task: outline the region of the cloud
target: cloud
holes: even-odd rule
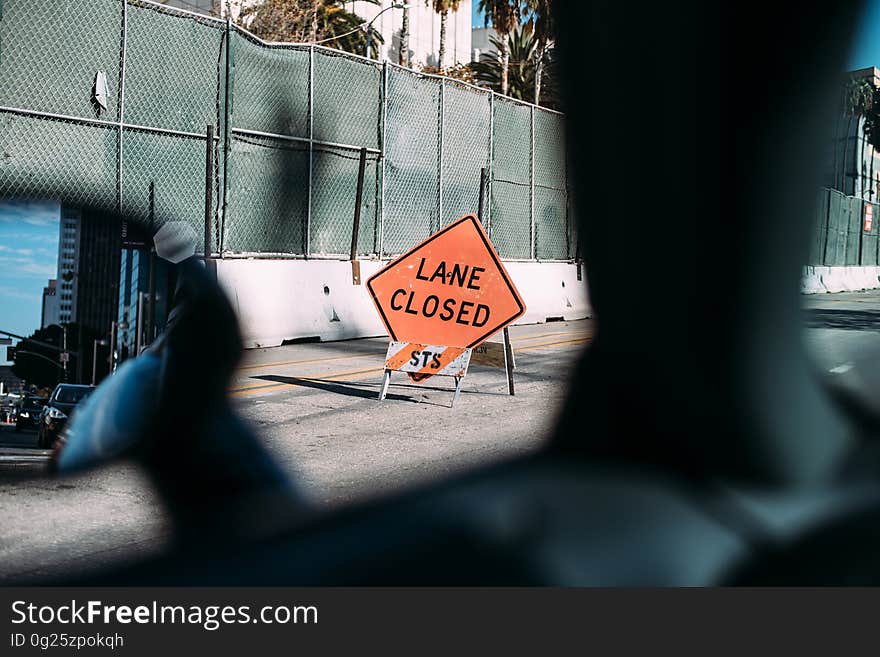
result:
[[[0,298],[6,297],[9,298],[27,300],[33,300],[37,298],[42,299],[42,287],[38,293],[27,293],[18,288],[14,288],[6,286],[0,286]]]
[[[0,252],[4,252],[24,256],[31,256],[35,253],[33,249],[25,248],[24,249],[18,248],[12,248],[2,244],[0,244]],[[45,249],[42,250],[45,251]]]
[[[27,277],[28,275],[49,278],[55,277],[57,272],[57,267],[56,263],[45,260],[39,261],[31,257],[11,256],[0,255],[0,277],[7,278],[18,278]]]
[[[49,244],[57,247],[58,239],[58,234],[57,230],[44,230],[41,232],[6,232],[2,230],[4,224],[0,224],[0,239],[10,242],[25,241],[36,243]]]
[[[34,226],[44,226],[57,225],[60,217],[60,204],[55,201],[32,201],[12,199],[0,199],[0,223],[22,222]]]

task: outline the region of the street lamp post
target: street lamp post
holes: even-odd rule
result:
[[[111,321],[110,344],[110,373],[115,372],[116,366],[116,350],[118,329],[126,330],[128,327],[128,323],[124,321],[123,322]]]
[[[373,23],[385,12],[395,9],[402,9],[407,10],[412,6],[404,3],[394,3],[377,13],[366,25],[366,57],[372,60],[371,51]]]
[[[62,327],[63,333],[63,349],[61,357],[63,366],[63,381],[67,383],[67,366],[68,362],[67,347],[67,325],[63,323]]]

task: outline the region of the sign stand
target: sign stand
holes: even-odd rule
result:
[[[383,382],[379,396],[379,401],[385,401],[390,383],[392,370],[385,368],[384,373]],[[464,376],[454,376],[456,383],[451,404],[450,407],[453,407],[460,394]]]
[[[513,372],[514,363],[512,346],[510,340],[508,328],[506,326],[503,330],[503,338],[505,358],[505,365],[508,387],[509,396],[515,396],[515,390]]]
[[[455,404],[461,392],[462,383],[470,362],[472,350],[470,349],[415,344],[409,342],[391,341],[387,352],[382,384],[378,399],[382,402],[386,398],[393,371],[406,372],[412,380],[417,382],[429,376],[446,376],[454,378],[456,383],[451,406]]]
[[[502,333],[503,339],[505,368],[508,386],[508,391],[510,396],[515,396],[515,390],[513,374],[514,361],[512,348],[510,340],[508,327],[505,326]],[[478,198],[478,212],[477,217],[481,224],[484,224],[484,212],[488,183],[488,173],[486,168],[481,168],[480,175],[480,184]]]
[[[460,394],[463,378],[463,376],[455,377],[456,385],[451,404],[453,407]]]
[[[386,397],[387,393],[390,383],[392,370],[386,368],[384,371],[383,382],[379,396],[379,401],[383,401]]]
[[[418,383],[432,376],[450,376],[456,379],[453,406],[461,393],[462,383],[475,348],[483,362],[495,360],[494,367],[506,366],[509,394],[514,394],[512,375],[514,363],[509,334],[505,328],[525,313],[525,305],[478,217],[468,214],[442,228],[388,264],[366,281],[366,286],[391,339],[385,360],[384,373],[379,399],[386,399],[392,371],[405,371],[412,381]],[[487,338],[502,332],[504,344],[486,343]],[[481,212],[485,203],[484,189],[480,201]],[[481,179],[485,188],[486,174],[484,170]]]

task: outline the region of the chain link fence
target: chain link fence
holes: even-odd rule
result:
[[[814,229],[812,235],[809,265],[844,266],[871,266],[880,265],[880,204],[874,204],[857,197],[845,195],[836,190],[824,188],[818,194]]]
[[[400,253],[458,217],[478,209],[480,170],[489,172],[484,224],[502,256],[511,259],[567,260],[576,257],[566,177],[562,115],[458,82],[318,46],[266,43],[230,22],[173,9],[145,0],[67,0],[62,4],[31,0],[0,0],[0,196],[53,198],[70,205],[115,210],[142,222],[187,221],[200,236],[205,226],[207,125],[214,128],[209,250],[216,256],[340,257],[349,253],[354,219],[360,151],[365,148],[366,164],[356,252],[364,257],[387,257]]]

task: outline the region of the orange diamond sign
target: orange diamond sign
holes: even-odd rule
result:
[[[466,215],[432,235],[423,242],[391,262],[367,281],[366,285],[392,340],[450,347],[470,348],[479,344],[525,313],[525,305],[478,219],[473,215]]]

